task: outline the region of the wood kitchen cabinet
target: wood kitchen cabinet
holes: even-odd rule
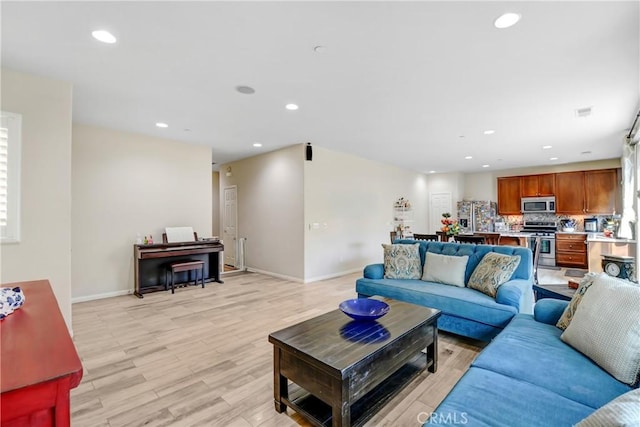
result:
[[[521,182],[521,197],[555,196],[555,174],[542,174],[540,175],[535,175],[523,176],[520,178]]]
[[[607,169],[603,170],[585,171],[585,212],[589,214],[610,214],[614,212],[621,212],[621,200],[620,169]]]
[[[585,207],[585,184],[584,171],[560,173],[555,175],[556,199],[556,213],[561,214],[576,214],[583,215]]]
[[[605,169],[600,170],[569,172],[555,174],[556,213],[573,215],[596,214],[610,214],[621,209],[621,186],[619,185],[620,169]]]
[[[521,193],[521,178],[517,176],[515,177],[506,177],[497,179],[498,195],[498,215],[521,215],[521,209],[520,201]]]
[[[556,233],[556,265],[563,267],[588,268],[586,233],[573,233],[569,234],[561,233]]]

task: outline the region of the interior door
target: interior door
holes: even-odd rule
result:
[[[429,228],[428,233],[433,233],[441,230],[442,224],[441,225],[442,214],[448,212],[452,214],[455,218],[456,213],[452,211],[452,194],[449,192],[443,192],[441,193],[430,193],[429,210]]]
[[[237,187],[234,186],[224,188],[223,235],[224,249],[224,264],[236,267],[237,263],[236,257],[237,229]]]

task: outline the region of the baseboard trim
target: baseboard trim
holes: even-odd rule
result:
[[[329,274],[310,278],[306,278],[304,281],[305,284],[319,281],[331,279],[362,271],[362,268],[356,268],[350,270],[339,272]]]
[[[254,268],[250,267],[247,267],[247,271],[262,274],[271,276],[282,279],[287,280],[298,283],[304,283],[303,279],[298,278],[296,277],[284,275],[272,272]]]
[[[105,293],[86,296],[73,298],[71,300],[71,304],[83,302],[113,297],[132,294],[132,291],[128,290],[121,290],[117,291]]]

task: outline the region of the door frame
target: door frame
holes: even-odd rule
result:
[[[234,242],[234,248],[235,252],[234,257],[234,267],[238,268],[237,267],[237,263],[238,261],[237,257],[238,231],[238,190],[237,185],[230,185],[223,187],[222,196],[223,201],[222,208],[222,238],[224,243],[224,238],[226,234],[225,228],[226,220],[226,189],[235,189],[235,195],[236,193],[235,202],[235,235],[233,236]],[[224,271],[225,260],[225,256],[223,254],[222,261],[222,266]]]

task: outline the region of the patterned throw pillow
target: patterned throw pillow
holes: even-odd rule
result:
[[[575,427],[590,427],[613,426],[640,426],[640,389],[635,389],[620,396],[603,406],[578,423]]]
[[[419,253],[419,243],[414,244],[382,244],[384,251],[384,278],[391,279],[420,279],[422,271]]]
[[[521,257],[517,255],[515,256],[506,255],[493,252],[488,252],[482,259],[471,275],[468,283],[468,287],[477,290],[495,298],[498,288],[510,279],[513,273],[520,263]]]
[[[598,275],[597,273],[587,273],[581,280],[578,288],[574,294],[569,304],[568,304],[560,318],[556,324],[556,327],[565,330],[569,325],[584,295],[591,286]]]
[[[562,341],[568,344],[592,360],[614,377],[625,384],[633,385],[637,382],[640,371],[640,317],[637,312],[640,305],[640,286],[627,281],[603,275],[599,275],[589,290],[584,296],[570,324],[560,337]]]

